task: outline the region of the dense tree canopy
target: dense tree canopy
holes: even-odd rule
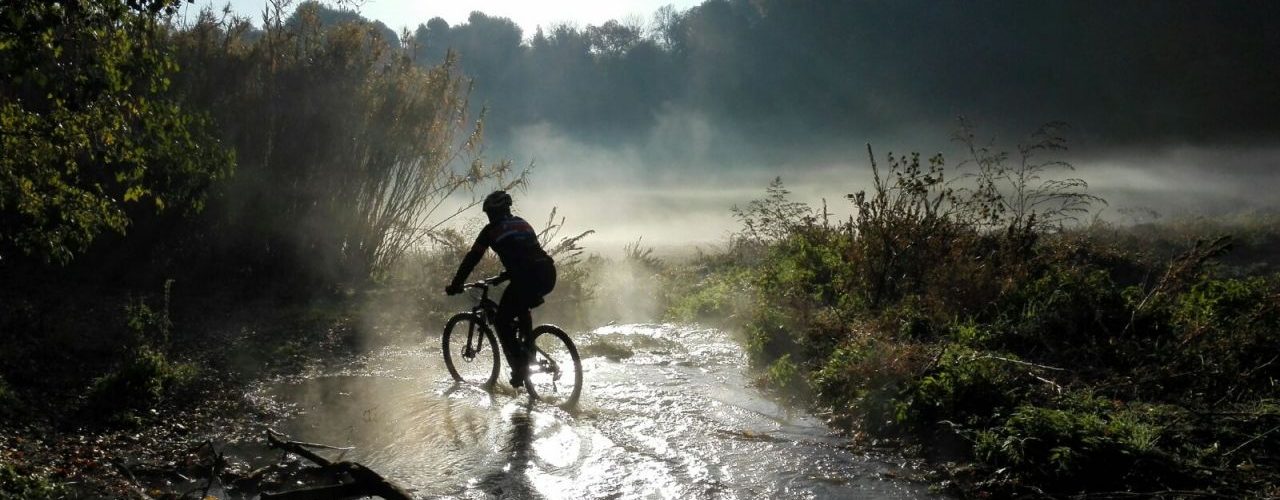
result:
[[[24,1],[6,3],[0,22],[0,260],[21,254],[52,262],[67,262],[89,245],[103,231],[125,232],[134,211],[200,211],[209,183],[230,173],[231,156],[210,134],[204,121],[164,96],[177,65],[161,48],[163,33],[157,23],[157,15],[174,8],[174,2],[151,1],[81,0],[60,2]]]
[[[1280,50],[1280,39],[1265,21],[1277,15],[1277,3],[1242,1],[1225,8],[1192,1],[1115,3],[1098,1],[856,2],[833,0],[708,0],[690,10],[661,9],[649,20],[585,26],[543,26],[528,34],[509,21],[475,12],[467,22],[452,26],[437,17],[417,27],[421,61],[439,64],[450,47],[458,53],[462,70],[476,80],[476,101],[489,105],[498,136],[509,129],[545,121],[582,138],[640,139],[666,109],[701,114],[723,129],[771,146],[823,143],[912,131],[922,123],[947,124],[964,114],[991,128],[1023,131],[1047,120],[1062,119],[1103,143],[1130,144],[1151,141],[1221,142],[1273,137],[1280,132],[1280,96],[1265,90],[1280,74],[1273,61]]]

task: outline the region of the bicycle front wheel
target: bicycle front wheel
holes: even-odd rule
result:
[[[487,324],[471,313],[461,313],[452,317],[447,323],[442,338],[442,349],[446,366],[455,381],[492,387],[498,376],[500,368],[500,361],[498,345],[494,336]]]
[[[564,331],[553,325],[541,325],[533,329],[528,372],[526,378],[525,385],[530,395],[547,403],[566,408],[576,405],[580,397],[583,383],[583,376],[581,360],[575,345]]]

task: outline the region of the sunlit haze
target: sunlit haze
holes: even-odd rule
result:
[[[1195,14],[1167,8],[1168,22],[1142,26],[1143,33],[1122,37],[1125,15],[1105,15],[1073,3],[1007,8],[996,2],[967,7],[945,4],[919,10],[907,4],[845,4],[834,18],[807,4],[792,7],[807,25],[793,27],[780,4],[649,0],[533,2],[488,0],[468,2],[373,0],[362,2],[322,2],[421,38],[421,63],[440,63],[445,50],[456,51],[461,73],[474,80],[472,111],[485,110],[486,160],[510,159],[517,166],[535,165],[528,187],[515,198],[522,216],[541,221],[554,206],[566,220],[566,231],[596,230],[586,242],[591,252],[606,252],[638,239],[659,247],[715,244],[740,227],[729,210],[759,197],[770,180],[780,176],[797,199],[818,208],[824,201],[837,219],[853,212],[844,195],[868,187],[867,144],[878,153],[943,153],[953,168],[966,158],[952,138],[963,115],[982,141],[1012,151],[1043,123],[1064,121],[1068,149],[1055,158],[1072,163],[1093,192],[1108,200],[1090,215],[1114,220],[1120,211],[1142,208],[1163,214],[1224,213],[1276,208],[1269,191],[1280,182],[1272,120],[1260,112],[1276,99],[1259,91],[1275,74],[1257,61],[1268,52],[1245,50],[1267,31],[1251,19],[1207,21]],[[588,33],[613,18],[640,29],[635,36],[652,44],[632,52],[623,40],[613,57],[601,45],[590,45],[588,59],[565,58],[575,43],[599,44],[610,35]],[[699,23],[663,32],[654,13],[669,4],[684,22]],[[232,10],[258,23],[264,0],[233,0]],[[962,21],[970,16],[1006,27],[998,30]],[[546,35],[541,49],[533,47],[537,27]],[[1069,18],[1084,24],[1070,29],[1057,20]],[[429,29],[429,20],[439,17],[447,23]],[[1140,6],[1126,5],[1121,11],[1143,12]],[[556,35],[553,26],[575,26]],[[186,7],[189,18],[202,4]],[[478,212],[457,219],[483,218]]]
[[[1280,489],[1280,0],[0,0],[0,498],[348,498],[657,499],[1278,498]]]

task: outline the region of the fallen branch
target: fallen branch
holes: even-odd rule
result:
[[[1276,426],[1267,431],[1255,436],[1234,448],[1227,452],[1223,454],[1223,457],[1230,455],[1261,438],[1264,437],[1277,430],[1280,430],[1280,426]]]
[[[1028,375],[1042,382],[1047,384],[1053,388],[1057,394],[1061,395],[1063,392],[1062,386],[1055,382],[1049,379],[1041,377],[1028,371]]]
[[[1263,411],[1256,412],[1240,411],[1209,411],[1189,410],[1199,417],[1230,417],[1271,418],[1280,417],[1280,413]]]
[[[973,360],[986,359],[992,359],[1042,369],[1054,371],[1068,371],[1068,369],[1039,364],[988,354],[977,357]]]
[[[208,498],[210,490],[215,480],[222,486],[221,475],[226,463],[224,454],[221,452],[216,452],[211,463],[209,471],[210,476],[203,489],[201,498]],[[213,452],[213,446],[210,442],[210,451]]]
[[[411,500],[411,496],[407,491],[384,478],[379,474],[358,463],[348,461],[332,462],[307,448],[317,448],[343,450],[332,446],[283,440],[284,435],[268,429],[267,438],[270,447],[298,455],[318,465],[323,472],[338,479],[342,484],[302,489],[279,493],[262,493],[260,497],[264,500],[276,499],[291,500],[321,500],[355,498],[370,496],[375,496],[390,500]]]
[[[1198,497],[1221,498],[1233,498],[1232,496],[1209,491],[1189,490],[1176,490],[1170,489],[1161,491],[1139,492],[1120,491],[1089,493],[1076,495],[1071,498],[1153,498],[1176,497]]]
[[[151,500],[152,498],[145,490],[130,469],[121,461],[113,458],[109,462],[122,476],[129,480],[128,485],[138,497],[144,500]]]

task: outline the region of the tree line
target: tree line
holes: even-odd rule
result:
[[[1236,141],[1275,137],[1280,123],[1260,109],[1280,110],[1280,98],[1263,90],[1280,75],[1268,59],[1280,49],[1280,42],[1262,20],[1275,15],[1276,3],[1237,2],[1225,7],[1185,1],[1153,3],[1084,1],[1010,2],[852,2],[829,0],[709,0],[685,11],[666,6],[647,18],[637,17],[584,26],[560,24],[525,31],[508,19],[475,12],[464,23],[452,24],[435,17],[407,33],[418,46],[416,60],[437,65],[453,50],[464,73],[475,78],[475,102],[489,106],[495,142],[512,128],[546,122],[585,141],[640,141],[664,113],[673,110],[705,116],[716,127],[787,155],[832,143],[854,143],[874,137],[913,135],[925,124],[948,126],[961,114],[993,131],[1020,134],[1046,120],[1064,120],[1098,144]]]

